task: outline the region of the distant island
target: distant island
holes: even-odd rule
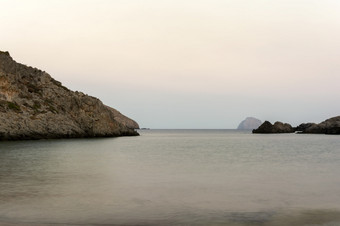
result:
[[[237,128],[239,130],[250,130],[258,128],[262,123],[261,120],[257,119],[253,117],[247,117],[246,119],[241,122]]]
[[[276,122],[272,125],[269,121],[265,121],[259,128],[253,130],[252,132],[255,133],[300,133],[321,134],[340,134],[340,116],[336,116],[336,117],[331,118],[324,121],[318,124],[316,123],[303,123],[296,127],[292,127],[289,123]]]
[[[106,137],[125,136],[131,136],[140,135],[134,130],[139,128],[139,125],[133,120],[125,116],[115,109],[104,105],[99,99],[87,95],[81,92],[75,92],[70,90],[54,79],[47,73],[36,68],[31,67],[15,62],[8,52],[4,52],[0,51],[0,140],[18,140],[56,138]]]

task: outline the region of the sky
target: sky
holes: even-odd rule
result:
[[[334,0],[154,0],[0,0],[0,50],[9,52],[17,62],[36,67],[45,71],[69,88],[100,98],[104,104],[109,105],[137,121],[141,127],[154,128],[223,129],[236,128],[241,121],[249,116],[263,120],[288,122],[294,126],[304,122],[320,122],[326,119],[340,114],[340,1]]]

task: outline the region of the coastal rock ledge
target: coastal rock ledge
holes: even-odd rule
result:
[[[273,126],[270,122],[266,121],[258,128],[253,130],[252,132],[255,133],[295,133],[293,132],[300,133],[321,134],[340,134],[340,116],[336,116],[326,120],[318,124],[314,123],[303,123],[296,127],[292,127],[291,125],[286,123],[276,122],[275,122]]]
[[[118,111],[103,104],[99,99],[87,95],[81,92],[74,92],[65,87],[59,82],[55,80],[47,73],[36,68],[29,67],[14,61],[8,52],[4,52],[0,51],[0,140],[20,140],[37,139],[70,138],[105,137],[128,136],[133,136],[140,135],[134,130],[139,128],[138,124],[134,121],[123,115]]]

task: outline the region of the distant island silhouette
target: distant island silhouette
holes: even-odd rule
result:
[[[261,120],[258,119],[253,117],[247,117],[246,119],[241,122],[237,128],[239,130],[250,130],[258,128],[262,123]]]

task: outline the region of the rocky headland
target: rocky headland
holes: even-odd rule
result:
[[[63,138],[104,137],[127,136],[134,136],[139,134],[134,130],[139,128],[138,124],[118,111],[105,105],[97,98],[89,96],[81,92],[75,92],[70,90],[54,79],[47,73],[36,68],[31,67],[15,62],[8,52],[4,52],[0,51],[0,140],[15,140],[38,139]]]
[[[340,134],[340,116],[336,116],[326,120],[320,123],[303,123],[296,127],[292,127],[289,123],[276,122],[272,124],[268,121],[266,121],[260,126],[252,131],[254,133],[300,133],[321,134]]]
[[[240,130],[250,130],[258,128],[262,123],[261,120],[257,119],[253,117],[248,117],[240,123],[237,129]]]
[[[340,134],[340,116],[336,116],[326,120],[318,124],[312,123],[306,123],[299,125],[296,129],[296,131],[303,133],[311,133],[330,134]]]

